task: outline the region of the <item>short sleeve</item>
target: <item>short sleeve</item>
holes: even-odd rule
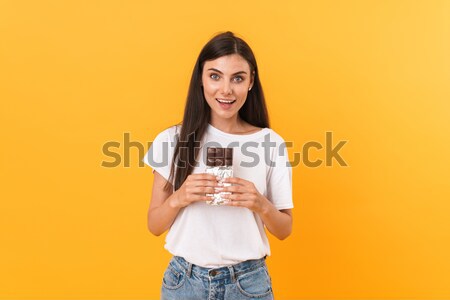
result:
[[[153,141],[149,149],[142,160],[146,165],[150,166],[153,170],[153,172],[156,171],[168,181],[169,179],[171,168],[174,150],[176,141],[175,138],[175,130],[172,126],[171,128],[165,130],[158,134]]]
[[[267,194],[268,198],[278,210],[293,208],[292,189],[292,170],[284,140],[280,136],[278,140],[272,156],[272,160],[274,163],[270,168],[267,179],[268,180],[267,189]]]

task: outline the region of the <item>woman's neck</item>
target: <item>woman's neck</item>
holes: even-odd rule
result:
[[[237,115],[233,118],[227,119],[223,119],[215,118],[212,115],[209,123],[214,127],[224,132],[229,133],[233,133],[237,132],[242,131],[244,125],[244,123]]]
[[[224,132],[232,134],[241,134],[246,133],[255,129],[255,127],[236,116],[234,119],[219,119],[211,118],[210,122],[209,123],[214,127]]]

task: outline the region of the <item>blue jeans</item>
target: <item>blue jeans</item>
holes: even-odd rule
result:
[[[263,300],[273,300],[273,294],[271,280],[264,257],[264,258],[253,260],[248,260],[234,265],[217,268],[206,268],[191,264],[181,257],[177,256],[173,256],[164,274],[161,292],[161,300],[220,300],[258,299]]]

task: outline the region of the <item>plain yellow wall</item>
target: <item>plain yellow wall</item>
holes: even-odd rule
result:
[[[146,229],[146,218],[153,176],[149,167],[138,166],[141,154],[136,147],[131,149],[130,167],[102,168],[101,161],[112,161],[101,151],[104,144],[116,141],[122,146],[116,152],[123,154],[125,136],[146,146],[163,129],[181,119],[191,71],[200,49],[215,33],[226,30],[234,31],[251,45],[256,55],[274,129],[295,146],[289,149],[291,156],[309,141],[325,142],[326,132],[333,132],[333,143],[348,141],[339,153],[350,166],[344,167],[337,165],[312,168],[301,165],[294,168],[294,232],[286,241],[279,241],[270,236],[272,255],[268,260],[277,299],[450,299],[450,157],[450,1],[177,1],[38,1],[2,0],[0,4],[0,179],[0,299],[158,299],[163,273],[171,256],[163,249],[164,236],[154,237]],[[322,151],[311,151],[311,159],[325,159]]]

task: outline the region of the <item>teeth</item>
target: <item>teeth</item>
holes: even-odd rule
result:
[[[216,99],[221,103],[225,103],[229,104],[234,102],[236,100],[230,100]]]

